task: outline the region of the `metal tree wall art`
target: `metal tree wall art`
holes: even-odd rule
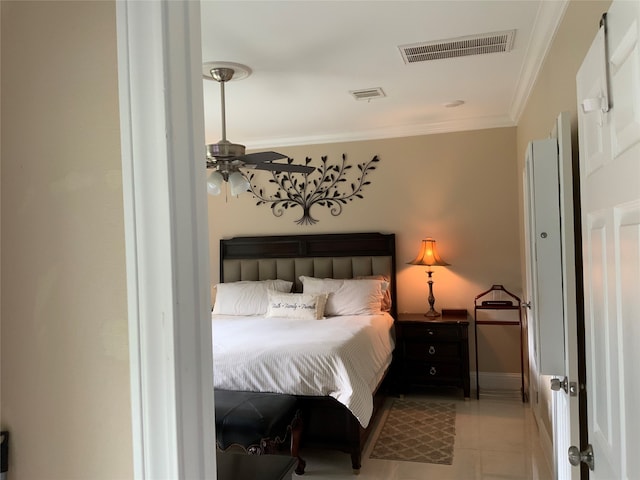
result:
[[[379,159],[377,155],[370,160],[356,165],[357,169],[357,177],[352,180],[348,180],[349,173],[353,166],[346,163],[346,154],[343,153],[341,162],[332,163],[328,161],[327,156],[322,156],[320,165],[311,173],[271,172],[270,184],[275,187],[275,192],[269,193],[254,183],[254,173],[249,174],[250,190],[258,200],[257,205],[270,204],[273,214],[277,217],[282,216],[286,211],[295,207],[302,207],[302,215],[295,223],[302,225],[313,225],[319,221],[312,217],[310,211],[312,206],[317,205],[329,208],[332,215],[337,216],[342,212],[343,206],[357,198],[362,198],[362,189],[371,183],[367,178],[370,172],[374,170]],[[305,165],[311,165],[311,157],[306,157]],[[294,161],[290,158],[289,163]]]

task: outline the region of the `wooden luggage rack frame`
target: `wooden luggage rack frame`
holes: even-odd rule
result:
[[[520,298],[505,289],[504,286],[495,284],[489,289],[476,296],[474,300],[474,334],[475,348],[476,370],[476,391],[477,399],[480,398],[478,350],[478,325],[487,325],[520,326],[520,358],[521,388],[522,402],[526,401],[524,378],[524,362],[523,327],[521,302]],[[509,310],[518,312],[518,320],[478,320],[478,311],[485,311],[487,310]],[[507,300],[482,300],[483,297],[496,294],[494,292],[502,292],[501,296],[508,296]]]

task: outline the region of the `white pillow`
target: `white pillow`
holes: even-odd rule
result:
[[[301,276],[299,278],[303,286],[303,292],[308,293],[322,293],[320,292],[332,293],[339,289],[345,281],[344,279],[320,278]]]
[[[368,276],[359,276],[354,278],[359,279],[372,279],[381,280],[382,282],[383,299],[381,305],[381,310],[386,312],[390,311],[392,303],[391,296],[390,284],[388,276],[383,275],[370,275]]]
[[[317,294],[301,293],[283,293],[272,290],[268,290],[268,298],[267,317],[277,317],[307,319],[315,320],[324,318],[324,310],[328,294],[324,293]]]
[[[303,285],[303,293],[329,293],[325,309],[325,315],[357,315],[380,314],[384,288],[388,288],[388,283],[377,279],[323,279],[301,276],[300,280]]]
[[[269,289],[282,292],[291,292],[292,282],[276,279],[278,280],[252,281],[244,281],[224,283],[220,283],[215,286],[216,294],[212,314],[239,315],[263,315],[267,312],[268,294]]]

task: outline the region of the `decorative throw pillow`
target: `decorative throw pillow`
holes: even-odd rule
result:
[[[325,308],[325,315],[361,315],[380,314],[383,295],[383,283],[389,284],[380,280],[370,279],[323,279],[301,276],[300,280],[303,285],[303,293],[328,293],[327,302]]]
[[[269,290],[268,295],[267,317],[278,317],[308,319],[322,319],[324,316],[324,310],[327,298],[327,293],[312,294],[306,293],[285,293]]]
[[[292,282],[277,279],[275,280],[253,281],[243,281],[224,283],[220,283],[215,286],[216,293],[212,314],[239,315],[263,315],[267,312],[268,294],[269,289],[282,292],[291,292]]]

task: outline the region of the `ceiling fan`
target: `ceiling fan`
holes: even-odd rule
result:
[[[214,169],[207,181],[207,189],[210,194],[216,195],[221,192],[222,183],[226,181],[230,184],[232,196],[248,190],[250,185],[240,168],[285,172],[311,173],[315,167],[292,164],[290,158],[287,163],[273,163],[278,159],[288,158],[284,155],[273,151],[260,152],[245,154],[245,145],[231,143],[226,137],[225,100],[225,83],[232,79],[238,69],[243,76],[248,76],[250,69],[238,64],[205,64],[211,79],[219,82],[221,95],[222,139],[216,143],[206,145],[206,163],[207,169]]]

